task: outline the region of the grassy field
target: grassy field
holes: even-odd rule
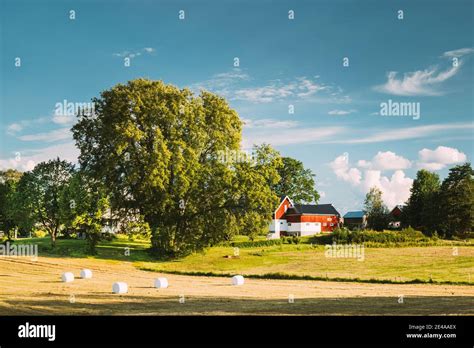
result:
[[[469,274],[474,275],[474,246],[456,246],[458,255],[453,255],[453,245],[392,248],[365,248],[364,260],[325,257],[325,246],[306,244],[287,244],[255,248],[239,248],[239,257],[234,257],[234,247],[217,246],[179,260],[161,261],[148,254],[149,242],[142,240],[130,240],[123,236],[109,242],[101,242],[96,256],[85,255],[86,243],[81,240],[59,239],[56,248],[51,248],[49,238],[22,239],[14,243],[38,243],[39,255],[38,259],[0,257],[0,315],[257,315],[474,315],[474,283],[469,281]],[[94,276],[90,280],[77,279],[71,283],[61,283],[60,278],[61,272],[70,271],[78,277],[82,268],[92,269]],[[111,288],[115,281],[128,282],[129,292],[124,295],[112,295]],[[166,289],[154,289],[153,280],[159,276],[167,276],[171,286]],[[238,288],[230,284],[230,275],[246,274],[246,284]],[[324,278],[324,281],[267,278],[308,277]],[[414,280],[428,281],[432,277],[434,284],[409,284]],[[200,272],[200,276],[177,274]],[[237,241],[244,242],[245,238],[239,237]],[[184,304],[178,301],[184,297]],[[293,304],[288,300],[294,298]]]
[[[375,284],[319,281],[247,279],[244,286],[232,286],[229,277],[215,277],[168,275],[140,270],[133,266],[133,262],[84,258],[46,257],[42,255],[35,261],[24,258],[12,258],[0,257],[0,315],[474,315],[474,292],[472,286],[423,284]],[[93,279],[77,279],[70,283],[61,283],[60,278],[61,272],[73,272],[77,278],[82,268],[92,269]],[[129,292],[123,295],[112,294],[112,284],[117,281],[128,282]],[[167,276],[170,286],[166,289],[155,289],[152,282],[159,276]]]
[[[159,272],[190,273],[207,273],[214,275],[240,274],[261,276],[267,274],[279,274],[285,276],[310,277],[328,279],[342,278],[348,280],[380,281],[395,282],[426,281],[474,284],[474,246],[443,246],[388,248],[365,248],[363,262],[355,259],[325,257],[324,246],[305,244],[287,244],[256,248],[240,248],[238,258],[228,257],[234,255],[234,247],[213,247],[202,253],[197,253],[182,259],[169,261],[160,261],[153,258],[146,250],[149,246],[149,242],[141,240],[133,241],[123,237],[109,242],[101,242],[96,256],[84,255],[85,241],[79,240],[58,240],[57,248],[51,249],[48,238],[23,239],[20,243],[38,243],[40,256],[58,256],[79,258],[102,259],[131,262],[139,269]],[[238,241],[244,241],[241,236]]]

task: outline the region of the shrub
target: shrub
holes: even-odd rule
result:
[[[233,247],[245,248],[260,247],[279,245],[283,244],[281,239],[273,239],[271,240],[266,240],[242,242],[232,242],[229,244]]]
[[[33,231],[32,232],[32,237],[37,238],[42,238],[47,236],[47,232],[46,232],[42,230],[35,230]]]
[[[423,233],[412,228],[408,227],[400,231],[393,231],[385,230],[380,232],[372,230],[362,230],[350,231],[346,228],[336,228],[332,236],[332,242],[343,244],[353,243],[358,244],[369,243],[383,244],[404,243],[431,242],[430,238],[426,237]]]

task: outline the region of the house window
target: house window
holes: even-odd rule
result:
[[[283,224],[283,222],[280,222],[280,224]]]
[[[334,225],[334,223],[331,223],[330,226],[333,227]]]
[[[291,223],[289,221],[288,226],[291,226]]]

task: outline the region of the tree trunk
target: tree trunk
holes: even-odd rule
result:
[[[52,230],[50,234],[51,236],[51,246],[54,247],[56,246],[56,230]]]

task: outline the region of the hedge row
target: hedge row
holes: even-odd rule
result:
[[[282,240],[280,239],[272,239],[268,240],[253,241],[241,242],[230,242],[229,245],[233,247],[243,248],[262,247],[278,245],[282,245]]]
[[[379,278],[357,278],[359,277],[351,278],[335,277],[333,278],[329,277],[305,275],[301,275],[281,273],[266,273],[264,274],[243,274],[245,278],[263,279],[297,280],[327,281],[344,282],[369,283],[390,284],[427,284],[450,285],[474,285],[472,282],[466,281],[452,281],[444,280],[438,281],[431,278],[429,279],[421,279],[417,278],[408,280],[399,280]],[[231,277],[235,275],[230,273],[204,272],[198,271],[185,271],[163,270],[158,270],[146,267],[139,267],[140,270],[179,275],[197,276],[214,277]]]

